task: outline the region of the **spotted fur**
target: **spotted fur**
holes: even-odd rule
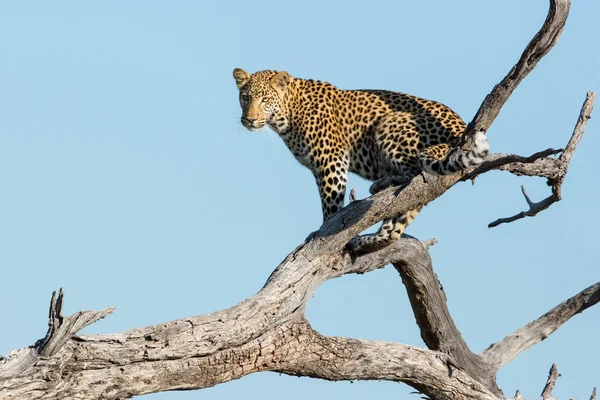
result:
[[[465,152],[457,146],[466,126],[459,116],[445,105],[406,94],[381,90],[341,90],[326,82],[293,78],[288,73],[268,70],[250,74],[238,68],[232,72],[238,88],[242,113],[241,122],[248,129],[257,130],[267,125],[277,132],[298,161],[312,171],[316,179],[320,194],[324,220],[343,207],[348,171],[375,182],[371,188],[372,194],[392,184],[407,183],[422,171],[437,174],[450,174],[480,164],[488,153],[487,138],[482,132],[476,134],[474,148]],[[406,227],[419,212],[420,208],[384,221],[378,233],[356,237],[347,246],[356,254],[361,254],[381,248],[398,239]]]

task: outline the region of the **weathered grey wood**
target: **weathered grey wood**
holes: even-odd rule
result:
[[[498,369],[515,358],[525,350],[545,339],[572,317],[597,304],[600,300],[600,281],[558,305],[536,320],[515,331],[503,339],[499,342],[493,344],[480,355],[491,365]]]
[[[49,357],[56,353],[64,344],[68,340],[79,331],[85,327],[105,317],[114,311],[114,307],[99,311],[80,311],[69,317],[65,318],[62,312],[62,306],[64,298],[64,294],[61,287],[57,296],[56,292],[53,292],[49,311],[49,327],[46,336],[35,346],[42,357]]]
[[[549,156],[561,153],[564,149],[548,149],[535,153],[528,157],[512,154],[503,154],[497,153],[488,155],[485,163],[461,177],[461,181],[473,180],[478,176],[491,170],[502,170],[507,171],[519,176],[532,176],[557,179],[560,171],[558,167],[560,163],[556,158],[552,158]]]
[[[456,183],[494,169],[551,179],[564,179],[572,151],[565,150],[562,160],[548,157],[556,152],[551,149],[529,157],[499,155],[491,158],[476,171],[454,176],[418,176],[404,189],[390,188],[364,200],[355,201],[327,220],[319,230],[289,255],[271,275],[263,288],[255,295],[231,308],[198,317],[191,317],[115,334],[74,336],[79,329],[110,313],[112,309],[97,312],[85,311],[66,318],[62,314],[62,293],[52,301],[48,334],[35,346],[15,351],[0,360],[0,399],[121,399],[161,391],[205,388],[260,371],[272,371],[331,380],[375,379],[405,382],[434,400],[474,399],[498,400],[503,398],[493,379],[499,364],[528,347],[530,342],[519,345],[497,343],[494,350],[478,355],[471,352],[455,325],[447,308],[445,295],[434,273],[426,247],[431,244],[405,238],[382,250],[353,259],[343,250],[346,243],[364,229],[382,220],[433,201]],[[402,275],[421,334],[428,349],[401,344],[322,336],[311,328],[304,316],[305,306],[319,285],[328,280],[350,273],[365,273],[393,262]],[[503,81],[487,96],[467,131],[487,130],[514,89],[556,42],[566,20],[570,4],[569,0],[550,0],[550,10],[544,25],[527,47],[520,60]],[[561,321],[540,319],[531,331],[550,332],[570,318],[568,310]],[[508,356],[500,355],[503,345]]]
[[[556,364],[553,364],[549,372],[549,376],[546,384],[543,390],[541,395],[543,400],[556,400],[552,396],[552,392],[554,388],[556,381],[560,375],[557,369]]]
[[[543,400],[557,400],[553,397],[552,392],[555,386],[557,379],[561,376],[558,372],[556,365],[557,364],[553,364],[549,372],[548,378],[541,395]],[[508,400],[526,400],[521,394],[519,390],[517,390],[515,396]],[[590,400],[595,400],[596,392],[596,388],[594,388]]]
[[[570,0],[550,0],[550,8],[547,17],[542,27],[532,39],[522,54],[518,62],[501,82],[495,86],[491,93],[487,95],[475,116],[467,127],[466,136],[472,136],[475,132],[482,131],[486,132],[499,113],[502,107],[522,80],[532,71],[540,60],[544,56],[553,48],[564,28],[569,13],[570,5]]]
[[[496,370],[483,360],[479,355],[472,352],[462,337],[451,316],[447,306],[447,300],[442,286],[435,273],[428,253],[425,247],[414,246],[404,254],[402,260],[393,264],[399,273],[406,288],[413,312],[423,340],[429,349],[439,351],[450,356],[452,363],[447,366],[451,370],[459,366],[478,382],[482,382],[492,393],[501,396],[501,392],[495,381]]]
[[[521,212],[511,217],[501,218],[489,224],[488,227],[494,227],[504,223],[509,223],[527,217],[531,217],[548,208],[553,204],[561,200],[561,192],[562,184],[565,178],[571,158],[584,132],[587,121],[591,118],[595,97],[595,92],[589,91],[584,102],[572,135],[567,145],[561,155],[557,160],[550,160],[555,162],[553,176],[548,176],[548,182],[552,189],[551,195],[539,202],[533,202],[529,197],[523,186],[522,189],[523,194],[529,206],[529,210]]]
[[[415,246],[422,248],[423,244],[415,239],[403,239],[394,245],[379,252],[362,257],[353,262],[349,256],[340,253],[319,261],[307,261],[302,255],[302,246],[282,263],[259,293],[232,308],[203,316],[182,319],[163,324],[110,335],[85,335],[72,338],[50,357],[36,356],[28,367],[13,375],[14,365],[21,365],[20,354],[12,354],[0,362],[0,399],[115,399],[167,390],[204,388],[255,372],[268,370],[319,377],[332,380],[353,379],[386,379],[405,382],[440,399],[457,398],[439,394],[446,390],[466,396],[476,388],[478,393],[464,398],[495,399],[483,386],[458,369],[452,377],[448,377],[449,356],[442,353],[399,344],[324,337],[313,331],[304,319],[303,311],[314,290],[324,281],[349,273],[364,273],[400,259]]]

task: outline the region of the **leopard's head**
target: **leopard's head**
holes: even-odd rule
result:
[[[242,69],[236,68],[232,73],[239,91],[239,99],[242,110],[241,122],[249,130],[254,131],[263,127],[272,120],[275,115],[283,111],[283,100],[287,86],[290,80],[290,76],[286,71],[280,72],[268,70],[257,72],[251,75]]]

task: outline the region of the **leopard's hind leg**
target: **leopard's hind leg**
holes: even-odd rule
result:
[[[372,195],[390,186],[403,186],[408,184],[421,170],[418,159],[418,137],[414,120],[405,113],[392,113],[382,118],[373,131],[373,137],[379,158],[378,173],[379,179],[374,182],[370,189]],[[416,216],[422,207],[417,208],[384,221],[376,233],[356,237],[347,244],[348,250],[355,255],[366,254],[384,248],[399,239],[406,228]]]

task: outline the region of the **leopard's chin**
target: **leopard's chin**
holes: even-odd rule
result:
[[[242,125],[249,130],[255,132],[253,131],[257,131],[263,128],[266,124],[266,122],[260,123],[251,123],[244,121],[242,121]]]
[[[253,132],[257,131],[261,129],[265,126],[263,123],[262,125],[256,126],[252,125],[247,127],[247,129]]]

